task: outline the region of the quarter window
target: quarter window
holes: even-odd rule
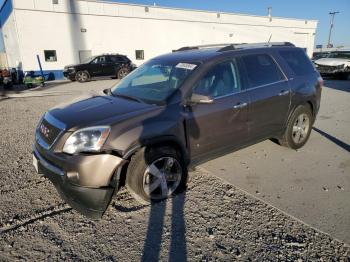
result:
[[[194,92],[199,94],[206,95],[213,97],[218,97],[236,93],[240,91],[241,89],[237,67],[236,61],[227,61],[214,66],[198,83],[194,89]]]
[[[56,50],[44,50],[45,61],[48,62],[56,62],[57,60]]]
[[[313,72],[314,68],[311,62],[304,52],[303,51],[299,49],[294,49],[296,50],[280,51],[280,55],[282,56],[294,73],[298,76],[306,75]]]
[[[271,56],[264,54],[256,54],[252,55],[242,56],[242,61],[245,67],[248,78],[250,88],[256,87],[273,83],[286,79],[283,74],[277,65],[271,57]]]

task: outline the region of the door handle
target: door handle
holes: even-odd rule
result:
[[[235,109],[238,109],[246,107],[248,105],[245,101],[245,103],[238,103],[232,107]]]
[[[291,92],[288,90],[283,90],[277,95],[282,96],[287,95]]]

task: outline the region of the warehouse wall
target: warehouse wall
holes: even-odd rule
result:
[[[65,65],[79,62],[79,50],[91,50],[93,55],[104,53],[120,53],[125,54],[138,65],[150,58],[160,54],[169,52],[182,46],[219,43],[266,42],[271,36],[271,41],[289,41],[308,50],[309,56],[312,53],[317,22],[282,18],[272,18],[246,15],[175,9],[90,1],[58,0],[58,4],[53,4],[53,0],[14,0],[14,5],[23,65],[25,70],[37,69],[36,54],[40,56],[44,70],[61,70]],[[57,50],[57,62],[46,62],[44,58],[44,50]],[[144,50],[145,60],[136,60],[135,50]]]

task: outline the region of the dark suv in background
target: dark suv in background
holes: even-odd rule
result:
[[[65,66],[63,73],[65,77],[73,81],[86,82],[95,77],[116,77],[121,80],[124,77],[130,72],[136,68],[136,67],[127,56],[118,54],[102,54],[104,55],[94,56],[90,58],[82,64],[72,65]]]
[[[85,215],[95,218],[101,217],[108,206],[113,195],[125,184],[133,196],[142,203],[165,199],[183,188],[186,183],[188,167],[264,140],[274,138],[282,145],[295,149],[301,148],[307,141],[320,106],[322,79],[303,50],[288,43],[269,43],[265,44],[247,44],[209,47],[186,47],[172,53],[157,57],[147,62],[120,81],[116,86],[101,93],[71,104],[54,108],[45,113],[40,121],[36,130],[33,161],[38,173],[43,174],[50,179],[67,202]]]

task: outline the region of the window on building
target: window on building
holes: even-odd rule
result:
[[[58,4],[58,0],[52,0],[53,5],[54,4]]]
[[[57,61],[57,57],[56,50],[44,50],[45,61],[48,62],[55,62]]]
[[[137,60],[144,60],[144,50],[137,50],[135,51],[136,59]]]
[[[247,74],[249,82],[249,87],[252,88],[260,86],[265,85],[271,84],[285,79],[283,74],[277,65],[272,58],[272,57],[266,54],[259,54],[257,55],[256,54],[252,55],[242,56],[242,61],[246,69]]]

